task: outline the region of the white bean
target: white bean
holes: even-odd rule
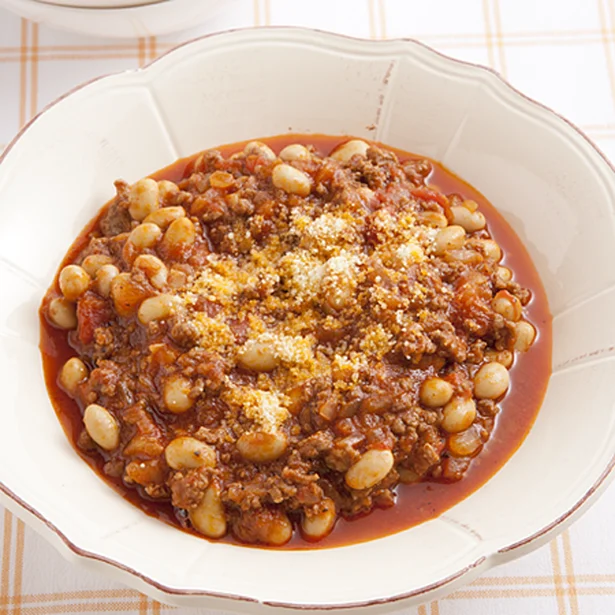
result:
[[[206,444],[192,437],[185,436],[173,439],[165,448],[165,458],[167,463],[172,469],[179,470],[189,469],[204,466],[211,467],[215,467],[216,463],[216,454],[214,449]]]
[[[536,332],[533,326],[528,321],[520,321],[515,324],[515,342],[514,347],[516,351],[524,352],[528,350],[533,343],[536,336]]]
[[[348,469],[345,475],[345,481],[350,488],[358,490],[371,488],[386,477],[393,467],[394,463],[394,458],[392,452],[386,449],[370,449],[360,457],[358,461]]]
[[[297,169],[287,164],[283,163],[273,168],[272,175],[272,181],[274,186],[290,194],[295,194],[304,197],[309,196],[311,189],[311,180],[308,175]]]
[[[508,350],[497,351],[495,350],[489,350],[485,352],[485,360],[492,362],[497,362],[501,364],[509,370],[512,365],[514,360],[514,356],[512,352]]]
[[[223,171],[216,171],[211,174],[209,178],[210,186],[213,188],[226,189],[234,185],[235,181],[234,176],[230,173]]]
[[[120,273],[118,268],[111,264],[107,264],[102,266],[97,272],[95,282],[98,293],[103,297],[109,297],[111,290],[111,286],[112,282]]]
[[[129,236],[128,241],[136,248],[141,250],[153,247],[158,241],[162,235],[160,227],[152,223],[143,223],[133,229]]]
[[[110,296],[113,302],[116,313],[123,317],[128,317],[133,315],[137,310],[140,304],[148,295],[142,288],[138,287],[132,279],[129,273],[124,272],[117,275],[111,280],[110,289]]]
[[[507,282],[511,280],[512,278],[512,271],[508,268],[503,266],[499,266],[496,271],[496,274],[499,279],[503,282]]]
[[[164,248],[173,254],[180,253],[194,244],[196,237],[196,229],[193,222],[189,219],[185,217],[181,217],[171,223],[165,233],[162,242]]]
[[[472,424],[476,416],[476,406],[473,398],[460,398],[458,397],[453,399],[444,407],[443,412],[442,426],[448,433],[457,433],[465,430]]]
[[[474,377],[474,393],[477,398],[482,399],[496,399],[502,396],[508,388],[510,383],[510,378],[508,370],[498,362],[490,362],[483,365],[476,373]]]
[[[336,510],[335,503],[329,498],[323,499],[323,507],[320,512],[314,515],[308,516],[304,514],[301,521],[301,526],[303,534],[308,540],[319,540],[323,538],[331,532],[335,524],[336,518]]]
[[[159,197],[161,201],[166,201],[172,196],[178,193],[179,189],[177,185],[173,182],[168,180],[160,180],[158,184]]]
[[[220,538],[226,534],[227,528],[226,516],[218,488],[211,484],[205,491],[203,498],[197,507],[189,511],[189,518],[194,528],[200,533],[210,538]]]
[[[152,285],[156,288],[160,290],[166,285],[168,278],[168,270],[165,264],[157,257],[149,254],[144,254],[137,257],[133,264],[133,268],[143,271]]]
[[[76,357],[72,357],[64,364],[59,375],[59,382],[63,389],[74,398],[78,385],[86,380],[88,376],[88,370],[83,361]]]
[[[502,256],[502,252],[500,247],[495,241],[490,239],[486,239],[481,241],[481,245],[482,251],[484,255],[487,260],[491,260],[497,262],[501,260]]]
[[[306,147],[300,144],[291,144],[282,149],[279,156],[282,160],[287,162],[292,161],[310,159],[310,153]]]
[[[118,423],[111,413],[105,408],[96,404],[90,404],[85,410],[83,418],[84,424],[87,432],[94,442],[104,449],[109,451],[115,449],[119,445],[120,435],[120,428]]]
[[[138,311],[138,320],[144,325],[148,325],[151,321],[163,320],[174,314],[177,306],[177,299],[174,295],[163,294],[145,299],[141,304]]]
[[[493,310],[508,320],[513,321],[517,321],[520,319],[522,312],[522,307],[518,299],[513,295],[506,291],[498,291],[495,296],[492,302]]]
[[[163,387],[163,398],[166,408],[171,412],[175,414],[181,414],[188,411],[194,405],[195,401],[190,395],[192,384],[190,380],[180,374],[176,374],[168,378]]]
[[[369,144],[361,140],[351,140],[336,148],[335,151],[330,156],[331,158],[340,162],[348,162],[354,155],[362,156],[366,156],[367,150],[370,148]]]
[[[256,510],[244,513],[240,519],[239,524],[245,523],[244,519],[251,518],[253,522],[249,523],[252,530],[252,536],[256,542],[272,546],[279,546],[288,542],[292,536],[293,530],[292,524],[287,516],[282,510],[261,508],[260,510]]]
[[[174,206],[172,207],[165,207],[157,210],[148,215],[144,220],[144,223],[149,223],[154,224],[164,230],[173,222],[178,219],[186,216],[186,212],[184,208],[180,206]]]
[[[238,362],[242,367],[259,372],[269,372],[276,368],[279,364],[279,360],[273,347],[269,344],[264,343],[257,340],[252,340],[247,342],[238,357]]]
[[[75,329],[77,326],[77,321],[76,308],[75,304],[63,297],[59,297],[50,301],[48,309],[49,318],[52,324],[58,328],[68,330]]]
[[[464,244],[466,233],[464,228],[458,225],[452,225],[440,230],[436,236],[433,243],[433,249],[435,254],[440,255],[447,251],[461,248]]]
[[[273,546],[280,546],[287,543],[292,536],[293,530],[292,524],[286,515],[281,511],[264,529],[264,543]]]
[[[485,216],[481,212],[477,211],[472,212],[464,206],[452,206],[450,209],[453,219],[453,224],[458,225],[465,229],[466,232],[470,233],[484,228],[486,224]]]
[[[113,258],[109,256],[101,254],[93,254],[86,257],[83,261],[81,265],[86,272],[91,278],[95,278],[97,272],[102,266],[113,263]]]
[[[424,224],[438,228],[444,228],[448,226],[448,221],[445,215],[441,213],[432,211],[426,211],[420,214],[420,221]]]
[[[420,389],[420,399],[423,404],[430,408],[434,408],[443,406],[449,402],[453,394],[453,388],[451,384],[443,379],[433,377],[435,378],[429,378],[424,381]]]
[[[246,156],[255,155],[259,156],[269,161],[273,161],[276,159],[276,155],[270,147],[263,143],[258,141],[252,141],[247,144],[244,148],[244,153]]]
[[[75,301],[88,289],[91,279],[87,272],[81,267],[77,265],[68,265],[62,269],[59,278],[59,286],[65,298],[70,301]]]
[[[277,459],[283,455],[287,448],[288,442],[286,435],[281,432],[266,432],[257,431],[253,432],[244,433],[237,441],[236,445],[239,452],[244,459],[254,463],[260,463],[269,462]]]
[[[129,213],[134,220],[140,221],[144,220],[147,216],[160,207],[159,200],[159,187],[157,181],[147,178],[138,181],[132,185],[129,195]]]

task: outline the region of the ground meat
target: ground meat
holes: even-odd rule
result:
[[[99,224],[101,231],[105,237],[113,237],[131,231],[132,220],[126,206],[128,186],[125,182],[116,182],[117,195],[116,199],[112,202],[105,214],[100,220]]]
[[[283,544],[288,540],[292,532],[287,518],[283,511],[275,508],[264,508],[247,515],[243,515],[236,518],[233,524],[233,532],[238,539],[250,544]]]
[[[207,469],[196,468],[185,472],[178,472],[172,475],[168,483],[171,493],[172,502],[175,507],[189,510],[195,508],[202,500],[205,489],[209,486],[211,479],[211,472]]]
[[[96,443],[92,439],[85,429],[82,429],[78,435],[76,443],[78,448],[84,451],[94,451],[96,448]],[[123,469],[123,462],[119,461],[122,466]]]
[[[412,463],[415,471],[421,476],[427,473],[427,471],[431,468],[441,459],[438,451],[432,444],[428,443],[429,442],[420,444],[413,449],[412,458]]]
[[[133,461],[127,464],[124,470],[124,482],[129,485],[137,485],[141,488],[145,488],[146,493],[155,493],[159,491],[165,491],[165,483],[168,473],[168,469],[161,459],[151,459],[153,460]]]
[[[325,463],[329,468],[338,472],[346,472],[360,458],[360,454],[356,447],[359,444],[364,440],[364,436],[350,436],[336,441],[334,445],[325,456]]]
[[[422,159],[414,159],[408,161],[403,164],[404,171],[411,182],[416,185],[422,185],[432,171],[432,165],[428,160]]]
[[[186,167],[188,174],[177,183],[145,180],[132,187],[117,181],[117,194],[74,259],[85,268],[68,280],[76,289],[76,328],[67,335],[82,364],[62,380],[83,411],[93,403],[109,438],[83,430],[77,440],[81,450],[104,457],[104,472],[137,489],[144,497],[171,501],[183,523],[214,539],[229,531],[242,542],[275,545],[286,543],[298,523],[305,535],[314,519],[330,532],[337,516],[348,518],[393,505],[399,480],[460,481],[494,428],[499,402],[507,387],[479,399],[475,385],[484,367],[512,363],[523,308],[531,297],[491,255],[497,251],[480,216],[469,226],[477,204],[427,185],[433,164],[416,158],[400,163],[394,152],[358,143],[325,158],[310,148],[284,164],[265,144],[252,143],[241,153],[227,157],[216,151],[205,152]],[[102,285],[86,256],[103,255],[114,279]],[[145,214],[157,221],[135,233]],[[54,286],[45,305],[60,296]]]
[[[297,492],[297,487],[280,476],[270,476],[266,477],[256,476],[248,485],[240,482],[230,484],[227,491],[226,497],[228,502],[238,507],[244,511],[262,508],[266,503],[279,504],[294,497]]]
[[[103,467],[103,471],[107,476],[115,478],[120,478],[124,473],[125,468],[125,464],[123,460],[116,458],[106,463]],[[92,441],[92,449],[95,445]]]
[[[156,424],[144,403],[141,402],[136,405],[129,408],[122,413],[122,419],[126,425],[134,426],[134,434],[124,447],[124,455],[141,459],[154,459],[161,456],[164,451],[164,437],[162,431]]]
[[[118,365],[111,361],[100,361],[99,366],[91,372],[86,384],[82,390],[85,397],[90,398],[90,392],[95,394],[95,396],[101,396],[107,398],[114,397],[117,392],[119,383],[122,378],[122,374]]]
[[[333,435],[328,431],[322,430],[306,438],[299,444],[298,449],[302,456],[307,459],[314,459],[330,451],[333,445]]]
[[[461,458],[447,457],[442,462],[442,473],[441,475],[443,479],[453,482],[460,480],[468,469],[471,461],[469,458]]]
[[[437,347],[437,351],[447,358],[460,363],[465,361],[467,357],[467,344],[465,340],[459,336],[453,324],[442,314],[435,314],[431,313],[426,316],[423,323],[423,329],[427,334],[429,338]]]
[[[196,345],[200,337],[198,329],[195,324],[191,321],[179,318],[170,330],[170,336],[178,345],[186,348],[190,348]]]

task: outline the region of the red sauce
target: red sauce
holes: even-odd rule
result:
[[[446,194],[459,193],[463,198],[475,200],[487,219],[489,232],[504,252],[503,264],[510,268],[517,282],[532,291],[532,300],[525,308],[528,320],[537,328],[537,337],[530,351],[517,359],[511,370],[511,385],[501,406],[496,426],[488,442],[460,481],[453,483],[426,482],[398,487],[396,505],[385,510],[376,509],[363,518],[338,521],[334,530],[329,536],[316,543],[306,542],[297,531],[286,549],[325,548],[357,543],[389,535],[436,517],[478,489],[502,467],[522,443],[533,423],[543,401],[551,371],[552,335],[552,320],[545,291],[528,253],[519,238],[498,211],[482,194],[437,162],[431,161],[434,169],[428,182]],[[148,514],[182,529],[177,520],[171,504],[143,499],[135,489],[125,487],[120,478],[115,481],[102,473],[103,459],[99,456],[89,457],[75,445],[83,424],[78,405],[56,385],[61,366],[75,353],[68,344],[66,332],[52,328],[41,314],[41,351],[46,382],[51,401],[70,441],[79,455],[109,484],[125,498]],[[299,142],[312,145],[325,156],[348,138],[319,135],[285,135],[261,139],[277,153],[288,144]],[[166,179],[177,182],[189,174],[196,155],[179,161],[151,175],[158,180]],[[87,235],[97,223],[98,217],[86,227],[65,258],[63,264],[69,262],[80,252],[87,241]],[[246,141],[217,148],[226,156],[243,149]],[[425,158],[382,145],[396,153],[401,161],[413,158]],[[224,541],[234,543],[238,542],[229,536]]]

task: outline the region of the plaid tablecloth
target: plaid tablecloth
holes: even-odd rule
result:
[[[94,77],[143,65],[176,44],[202,34],[226,28],[275,24],[314,27],[367,38],[414,37],[454,57],[493,67],[524,92],[557,110],[581,127],[605,153],[615,160],[615,0],[220,0],[226,3],[222,13],[197,29],[177,35],[128,41],[94,39],[61,32],[16,17],[0,8],[0,152],[20,128],[45,105],[70,88]],[[405,611],[410,615],[516,615],[520,614],[587,615],[615,613],[615,489],[614,485],[590,512],[551,543],[528,556],[494,570],[467,587],[442,600]],[[0,614],[34,615],[119,612],[143,615],[174,611],[179,615],[206,611],[174,609],[65,562],[54,550],[7,511],[0,510],[1,549]]]

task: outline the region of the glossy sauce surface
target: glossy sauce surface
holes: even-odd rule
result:
[[[464,198],[475,200],[486,217],[489,231],[504,253],[502,264],[512,269],[515,281],[532,291],[532,299],[525,309],[528,318],[537,329],[537,338],[529,352],[517,358],[511,372],[511,386],[501,406],[494,433],[462,479],[454,483],[424,482],[412,485],[400,485],[397,489],[397,504],[391,508],[375,510],[365,517],[338,521],[332,534],[316,543],[305,542],[298,533],[284,548],[294,549],[331,547],[361,542],[391,534],[436,517],[480,487],[505,463],[519,446],[531,427],[543,400],[551,370],[551,318],[546,295],[536,270],[523,244],[497,210],[475,189],[433,160],[433,171],[428,182],[446,194],[457,193]],[[121,480],[113,480],[102,473],[103,459],[98,455],[90,456],[74,446],[82,428],[82,418],[77,404],[63,392],[57,384],[58,373],[65,361],[76,353],[68,344],[66,332],[55,329],[41,316],[41,348],[46,382],[51,400],[66,433],[78,453],[99,475],[125,498],[151,515],[180,528],[171,504],[145,500],[136,490],[125,487]],[[314,135],[285,135],[263,140],[277,153],[286,145],[298,142],[312,145],[324,156],[349,138]],[[151,176],[157,180],[168,179],[176,182],[188,175],[196,156],[179,161]],[[80,252],[87,240],[87,235],[96,224],[98,217],[84,230],[67,255],[65,262],[69,262]],[[244,144],[240,143],[217,148],[226,156],[242,149]],[[411,158],[425,158],[386,147],[396,152],[401,161]],[[237,542],[230,537],[224,541]]]

